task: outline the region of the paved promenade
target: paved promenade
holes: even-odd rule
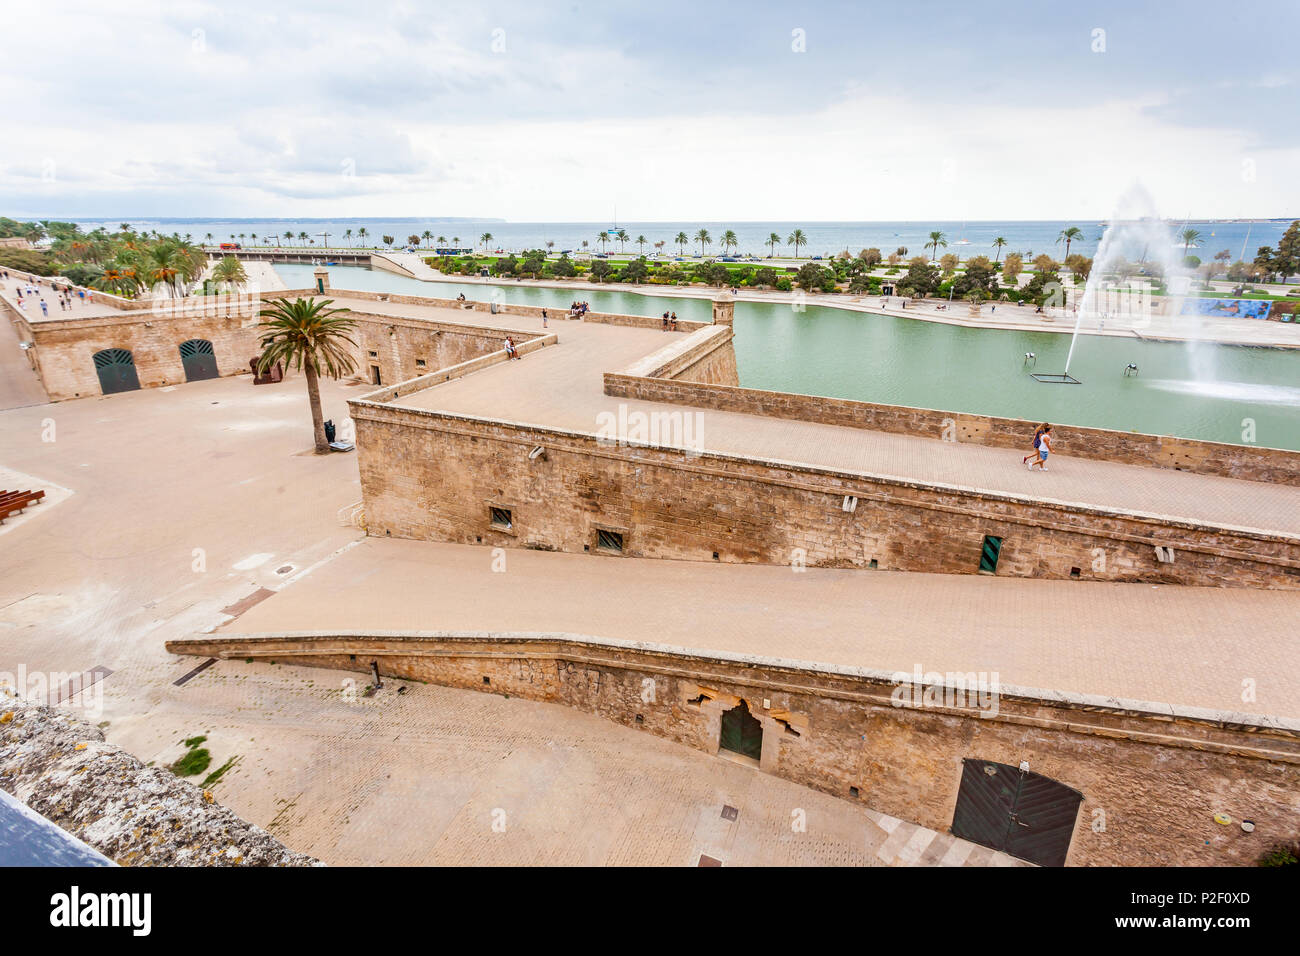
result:
[[[1027,472],[1021,462],[1024,452],[836,426],[718,411],[702,411],[701,439],[705,450],[846,471],[866,475],[886,476],[1128,512],[1300,536],[1300,495],[1291,487],[1070,457],[1069,427],[1063,426],[1048,473]],[[597,416],[625,404],[629,410],[680,412],[684,407],[606,397],[602,373],[619,369],[668,342],[675,333],[554,319],[550,329],[559,336],[559,345],[405,397],[403,405],[592,433],[598,431]],[[537,331],[541,329],[540,319],[353,299],[336,290],[336,303],[365,311],[376,311]]]
[[[1215,709],[1300,717],[1299,593],[852,570],[790,568],[508,551],[504,573],[494,571],[492,548],[371,538],[233,620],[222,632],[245,633],[323,630],[420,630],[555,631],[894,671],[997,672],[1002,683]],[[1256,683],[1255,700],[1242,701],[1243,680]]]

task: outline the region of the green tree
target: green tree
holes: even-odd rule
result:
[[[759,285],[769,287],[775,286],[777,279],[777,274],[774,268],[768,267],[760,267],[754,274],[753,283]]]
[[[1201,243],[1201,233],[1197,230],[1189,227],[1179,231],[1178,238],[1184,245],[1185,257],[1190,254],[1191,247],[1198,247]]]
[[[335,380],[356,370],[351,352],[358,347],[352,337],[356,322],[346,315],[347,308],[331,308],[333,299],[297,299],[291,302],[279,298],[260,311],[261,354],[258,360],[259,373],[264,373],[278,363],[305,371],[316,453],[325,454],[329,452],[320,400],[319,377],[322,373]]]
[[[795,258],[798,258],[800,249],[802,246],[806,245],[808,241],[806,236],[800,228],[795,228],[786,240],[787,244],[793,246]]]
[[[648,241],[644,235],[638,235],[635,241],[639,248],[640,253],[644,256],[644,248]]]
[[[937,251],[940,246],[946,248],[948,244],[944,233],[940,231],[932,231],[929,235],[929,240],[925,248],[933,248],[933,253],[930,258],[933,260],[937,257]]]
[[[601,282],[611,273],[612,269],[608,261],[603,259],[598,259],[593,262],[591,268],[591,275],[597,282]]]
[[[1009,244],[1006,239],[1002,237],[996,237],[992,244],[996,251],[994,262],[996,265],[1000,257],[1002,248]]]
[[[732,230],[728,229],[724,233],[721,238],[724,254],[730,249],[735,249],[738,245],[738,239],[736,233]]]
[[[696,234],[694,238],[700,244],[701,256],[706,246],[711,245],[712,239],[707,229],[701,228]]]
[[[629,239],[629,235],[625,229],[620,228],[616,233],[616,237],[620,244],[620,252],[623,252],[625,248],[625,244]]]
[[[644,257],[641,257],[631,262],[621,271],[620,278],[623,282],[636,283],[644,281],[648,274],[648,266]]]
[[[1073,241],[1082,241],[1084,237],[1082,230],[1074,226],[1070,226],[1060,231],[1056,240],[1056,244],[1065,243],[1065,257],[1068,258],[1070,254],[1070,246]]]
[[[766,243],[769,247],[771,257],[775,257],[775,246],[781,244],[781,240],[778,234],[774,232],[771,232]]]
[[[358,227],[357,233],[359,241],[364,241],[365,237],[369,234],[365,227]]]
[[[236,286],[244,284],[247,280],[246,271],[239,259],[233,256],[225,256],[212,268],[211,279],[219,285]]]
[[[679,253],[684,253],[684,247],[690,240],[686,233],[684,231],[680,231],[674,238],[674,242],[679,245]]]
[[[489,244],[491,243],[494,237],[490,232],[484,232],[479,238],[480,243],[483,245],[485,253],[486,251],[487,253]]]
[[[391,247],[395,240],[393,236],[389,235],[385,235],[381,237],[382,242],[387,246],[391,248]]]

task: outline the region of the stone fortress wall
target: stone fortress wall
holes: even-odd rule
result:
[[[250,659],[367,672],[374,661],[381,675],[559,703],[711,753],[718,753],[723,715],[742,703],[762,726],[761,749],[753,764],[763,770],[945,833],[953,823],[966,760],[992,761],[1013,775],[1022,766],[1082,794],[1068,842],[1069,865],[1248,865],[1273,844],[1293,837],[1300,800],[1300,722],[1012,687],[997,687],[995,698],[958,693],[960,682],[947,682],[934,701],[918,707],[915,676],[560,634],[404,632],[318,633],[274,635],[206,635],[167,644],[172,652],[235,660]],[[1215,823],[1215,813],[1228,813],[1232,825]],[[1238,825],[1243,818],[1255,824],[1249,834]]]

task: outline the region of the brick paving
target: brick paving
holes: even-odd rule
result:
[[[492,548],[371,538],[226,625],[223,632],[244,633],[325,630],[457,630],[561,632],[894,671],[997,672],[1000,683],[1223,710],[1300,717],[1299,593],[816,568],[796,573],[791,568],[508,551],[503,572],[494,572]],[[1242,700],[1246,680],[1255,686],[1254,700]]]

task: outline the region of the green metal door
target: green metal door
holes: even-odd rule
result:
[[[720,743],[720,747],[755,759],[761,759],[762,735],[762,725],[750,712],[743,698],[738,705],[722,715]]]
[[[1001,537],[984,536],[979,566],[979,571],[987,573],[996,573],[1002,542]]]
[[[212,343],[208,340],[192,339],[180,344],[179,350],[185,375],[187,382],[217,378],[219,374]]]
[[[109,348],[94,354],[93,359],[103,394],[107,395],[132,390],[140,389],[137,371],[130,351],[118,348]]]

